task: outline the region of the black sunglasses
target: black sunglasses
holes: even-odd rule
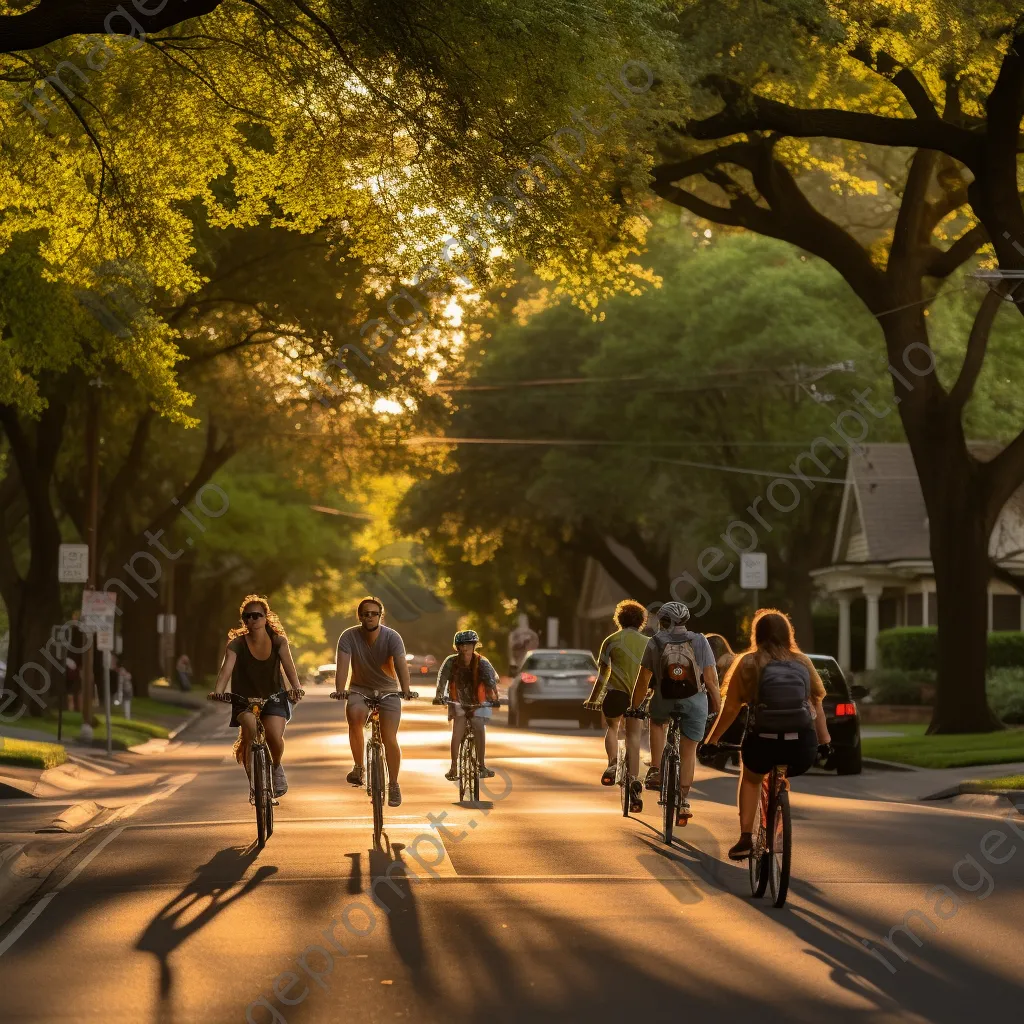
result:
[[[242,616],[242,620],[257,619],[263,618],[265,613],[261,612],[245,612]]]

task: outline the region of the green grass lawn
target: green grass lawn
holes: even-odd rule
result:
[[[1024,790],[1024,775],[1018,774],[996,778],[973,780],[969,780],[972,785],[993,789],[1007,789]]]
[[[890,730],[903,736],[864,738],[862,744],[864,756],[927,768],[943,768],[1006,763],[1024,760],[1024,728],[1014,728],[995,733],[925,736],[925,724],[892,726]],[[869,726],[874,729],[883,727]]]
[[[0,737],[0,765],[4,764],[25,767],[48,769],[64,764],[68,758],[65,749],[62,745],[11,738]]]
[[[176,705],[149,698],[138,697],[131,700],[132,721],[137,718],[149,721],[163,718],[175,720],[176,724],[193,713],[195,709],[187,706]]]
[[[112,715],[111,722],[111,732],[112,746],[117,749],[125,749],[145,742],[150,738],[166,738],[169,729],[151,722],[137,720],[133,717],[131,721]],[[28,724],[34,730],[50,733],[55,736],[57,732],[57,715],[53,713],[41,718],[32,718]],[[82,717],[80,712],[66,711],[63,716],[64,735],[77,737],[81,729]],[[94,746],[106,747],[106,729],[105,718],[101,711],[96,714],[97,724],[94,728]],[[133,701],[133,713],[135,709]]]

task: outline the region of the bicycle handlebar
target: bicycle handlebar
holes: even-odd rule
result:
[[[378,703],[384,699],[391,696],[397,696],[404,700],[409,700],[418,699],[420,695],[417,691],[412,691],[407,695],[399,691],[393,691],[381,694],[376,691],[372,695],[364,694],[357,691],[367,703]],[[335,691],[328,695],[332,699],[344,700],[349,698],[351,691],[347,690],[340,692]]]
[[[268,701],[283,695],[290,700],[296,700],[305,695],[305,691],[301,688],[297,690],[289,690],[283,689],[266,698],[250,697],[228,692],[219,693],[211,691],[206,698],[211,701],[229,703],[238,706],[249,706],[256,704],[262,709]]]

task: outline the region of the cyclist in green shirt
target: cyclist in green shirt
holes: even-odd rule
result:
[[[641,663],[650,638],[641,632],[646,622],[647,612],[643,605],[633,600],[623,600],[615,607],[614,620],[619,629],[603,641],[598,658],[599,674],[590,697],[583,705],[589,709],[602,711],[607,725],[605,743],[608,765],[601,778],[602,785],[610,786],[615,784],[619,721],[628,708],[637,678],[643,674],[645,686],[651,674]],[[641,724],[639,719],[628,716],[625,720],[628,771],[630,776],[631,812],[638,813],[642,810],[641,785],[638,780],[639,770]]]

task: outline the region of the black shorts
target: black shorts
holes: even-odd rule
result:
[[[286,722],[290,721],[292,714],[292,704],[282,693],[268,699],[261,712],[261,717],[281,716],[285,718]],[[238,714],[246,713],[245,709],[232,708],[232,712],[229,727],[239,727]]]
[[[604,697],[602,704],[602,712],[606,719],[614,719],[622,716],[630,705],[630,697],[625,691],[617,690],[609,690]]]
[[[781,739],[776,736],[769,737],[753,732],[747,735],[742,745],[742,764],[755,774],[767,774],[777,765],[786,765],[788,778],[804,774],[816,761],[818,744],[815,729],[810,727],[798,731],[796,739]]]

